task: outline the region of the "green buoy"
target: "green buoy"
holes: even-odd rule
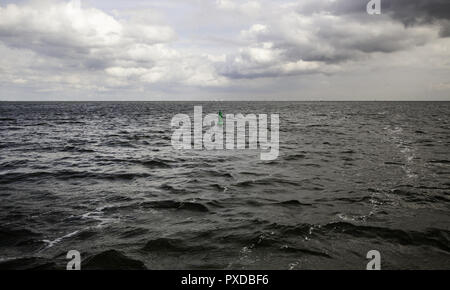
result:
[[[221,111],[220,110],[218,114],[219,118],[218,125],[223,125],[223,115]]]

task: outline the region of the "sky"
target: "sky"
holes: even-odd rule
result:
[[[129,101],[200,100],[222,101],[231,100],[296,100],[301,101],[372,100],[439,100],[450,101],[450,0],[381,0],[381,15],[369,15],[366,11],[367,0],[309,0],[299,1],[277,0],[131,0],[127,1],[93,0],[70,1],[52,0],[16,1],[0,0],[0,101],[76,101],[99,100]]]

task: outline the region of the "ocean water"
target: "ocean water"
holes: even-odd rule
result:
[[[65,269],[69,249],[81,252],[82,269],[118,268],[129,269],[366,269],[368,250],[381,252],[381,269],[450,269],[450,102],[103,102],[70,103],[58,102],[38,103],[0,103],[0,269]],[[177,113],[193,114],[194,105],[203,105],[203,113],[276,113],[280,115],[280,156],[274,161],[261,161],[258,152],[249,150],[176,150],[172,148],[170,120]]]

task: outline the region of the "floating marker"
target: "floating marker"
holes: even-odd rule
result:
[[[223,125],[223,115],[221,111],[219,111],[218,116],[219,114],[219,118],[218,125]]]

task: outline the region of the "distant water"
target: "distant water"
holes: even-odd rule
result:
[[[331,102],[248,102],[172,103],[168,102],[78,103],[0,103],[0,269],[65,269],[67,251],[81,251],[83,269],[108,268],[147,269],[366,269],[366,253],[373,249],[380,251],[383,269],[450,269],[450,103]],[[177,113],[193,114],[194,105],[203,105],[203,113],[280,113],[280,157],[273,161],[260,161],[258,151],[179,151],[172,149],[170,120]]]

